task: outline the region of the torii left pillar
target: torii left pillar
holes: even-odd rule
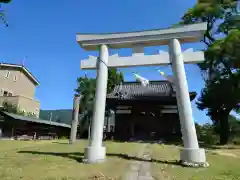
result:
[[[94,106],[92,123],[91,126],[91,138],[88,147],[85,148],[84,155],[84,162],[89,163],[95,163],[104,161],[106,156],[106,147],[104,147],[102,142],[103,138],[104,119],[105,115],[106,95],[107,91],[108,69],[107,65],[109,56],[108,47],[105,45],[100,45],[100,48],[99,57],[97,61],[97,76],[96,89]]]

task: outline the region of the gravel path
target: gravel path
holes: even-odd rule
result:
[[[127,173],[126,180],[153,180],[153,178],[151,175],[151,162],[145,161],[138,161],[136,160],[131,163],[129,172]],[[142,147],[137,155],[137,158],[145,159],[146,160],[150,160],[151,158],[151,152],[150,145],[148,144],[143,144],[143,147]]]

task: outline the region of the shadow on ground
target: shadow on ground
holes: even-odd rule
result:
[[[229,144],[222,146],[224,145],[210,144],[199,142],[199,146],[202,148],[212,150],[230,149],[228,150],[235,149],[240,149],[240,147],[238,144],[237,146],[234,144]],[[153,140],[155,141],[143,140],[140,140],[136,141],[126,141],[128,142],[137,143],[158,144],[170,145],[174,146],[183,147],[183,142],[181,141],[166,141],[158,140],[160,141]],[[122,142],[120,141],[115,141],[118,142]]]
[[[131,140],[127,141],[119,140],[114,140],[113,142],[121,143],[125,142],[132,143],[136,143],[151,144],[161,144],[170,145],[179,146],[183,146],[183,143],[180,141],[173,141],[157,140]]]
[[[202,148],[212,150],[217,150],[230,149],[228,150],[235,149],[240,149],[240,146],[232,145],[234,144],[229,144],[225,146],[217,145],[218,144],[213,144],[199,143],[200,148]],[[162,144],[168,145],[172,145],[180,147],[183,147],[183,143],[181,142],[166,142]]]
[[[229,150],[234,149],[240,149],[240,146],[228,145],[224,146],[216,145],[212,145],[203,143],[199,143],[200,147],[203,148],[212,150],[229,149]]]
[[[136,143],[153,144],[157,144],[172,145],[176,146],[183,147],[183,143],[181,142],[173,142],[169,141],[167,142],[163,141],[159,141],[143,140],[137,140],[135,141],[115,141],[113,142],[118,142],[120,143],[125,142],[132,143]],[[214,150],[223,149],[240,149],[240,146],[233,146],[235,145],[226,146],[214,145],[203,143],[199,143],[200,147],[206,149]],[[58,144],[69,144],[69,142],[53,142],[51,143]]]
[[[80,152],[61,153],[49,152],[31,151],[30,151],[18,151],[18,153],[30,154],[37,155],[41,155],[58,156],[60,157],[72,159],[80,163],[84,163],[83,162],[84,153]],[[151,162],[165,164],[176,165],[180,165],[179,161],[175,160],[171,161],[167,161],[152,159],[148,160],[141,158],[133,156],[130,156],[126,154],[119,154],[107,153],[107,156],[112,157],[118,157],[126,160],[139,161]]]

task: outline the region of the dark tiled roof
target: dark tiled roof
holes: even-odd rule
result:
[[[112,93],[108,94],[107,97],[109,99],[121,99],[125,100],[129,99],[150,98],[155,98],[168,97],[174,95],[175,93],[174,89],[170,83],[171,82],[165,81],[150,81],[149,85],[145,86],[145,87],[140,84],[141,83],[135,82],[125,82],[121,85],[116,85]]]
[[[38,123],[50,125],[54,126],[58,126],[62,127],[71,128],[71,126],[67,124],[55,122],[46,120],[38,119],[30,117],[24,116],[19,115],[11,113],[0,111],[0,113],[1,115],[9,117],[16,120],[20,120],[25,121]]]

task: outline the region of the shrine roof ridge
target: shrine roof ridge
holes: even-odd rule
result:
[[[142,86],[140,82],[133,81],[125,82],[121,83],[123,84],[116,85],[113,91],[107,95],[107,99],[126,100],[137,100],[142,99],[155,100],[159,100],[163,98],[174,97],[174,99],[176,95],[175,88],[172,83],[166,80],[156,80],[152,81],[149,81],[149,83],[146,87]],[[190,99],[192,100],[197,96],[196,92],[190,92]]]
[[[189,42],[193,42],[200,41],[203,37],[204,33],[207,28],[207,23],[195,23],[197,24],[192,24],[175,27],[169,28],[150,30],[130,32],[103,33],[90,33],[92,34],[84,33],[77,33],[76,37],[77,41],[80,45],[80,46],[86,50],[97,50],[100,44],[105,44],[114,49],[123,48],[132,48],[136,44],[140,44],[144,46],[153,46],[164,45],[168,44],[168,40],[175,38],[179,39],[181,43]]]
[[[153,84],[166,83],[171,83],[167,80],[149,80],[150,85],[151,84],[155,83]],[[142,84],[140,82],[136,81],[125,81],[121,84],[123,85],[132,84]],[[121,85],[120,83],[118,86]]]
[[[137,97],[152,96],[171,96],[172,93],[174,93],[173,89],[169,81],[150,81],[150,82],[146,87],[142,86],[139,82],[125,82],[122,84],[116,85],[113,91],[107,95],[107,98],[118,99],[133,99]]]

